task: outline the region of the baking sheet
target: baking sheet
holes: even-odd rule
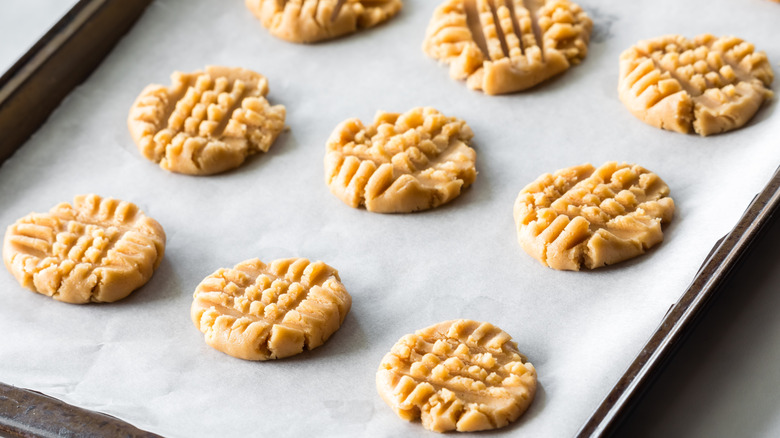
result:
[[[0,34],[5,38],[0,45],[0,76],[22,57],[28,49],[34,45],[36,41],[44,35],[49,28],[53,25],[76,4],[78,0],[15,0],[12,6],[5,3],[6,9],[0,16]],[[13,13],[6,12],[12,7]]]
[[[376,394],[373,377],[382,356],[400,336],[442,320],[462,317],[490,321],[509,332],[538,369],[540,387],[532,407],[508,432],[561,436],[574,435],[625,370],[667,310],[683,292],[716,240],[728,231],[780,162],[775,133],[780,126],[775,101],[764,107],[746,129],[705,139],[657,130],[635,119],[617,99],[617,57],[635,41],[668,33],[738,35],[766,51],[776,68],[780,53],[773,36],[780,8],[764,0],[746,1],[738,11],[728,1],[655,1],[651,10],[646,4],[587,0],[580,3],[596,22],[588,59],[563,76],[529,92],[501,97],[487,97],[449,79],[446,69],[420,52],[424,30],[437,2],[407,1],[401,15],[379,28],[325,44],[298,46],[271,37],[240,2],[158,0],[86,83],[71,94],[36,135],[0,168],[0,224],[7,225],[31,211],[43,211],[78,194],[93,192],[135,202],[163,225],[169,238],[165,259],[150,282],[125,300],[109,305],[71,306],[22,290],[8,272],[0,272],[0,381],[46,393],[70,403],[111,414],[147,430],[169,436],[248,435],[403,436],[428,434],[420,425],[399,420]],[[598,165],[610,160],[635,162],[658,173],[670,186],[678,209],[674,222],[665,229],[665,242],[644,257],[594,272],[560,272],[547,269],[525,254],[516,242],[511,206],[519,190],[540,174],[587,161]],[[349,208],[329,192],[323,181],[324,142],[337,123],[351,116],[369,122],[377,110],[402,111],[424,104],[465,119],[475,132],[479,174],[475,185],[448,206],[412,215],[379,215]],[[243,66],[263,73],[270,81],[270,101],[287,105],[289,131],[281,136],[268,154],[256,156],[240,169],[218,176],[197,178],[167,173],[141,157],[125,129],[126,110],[147,83],[166,83],[172,70],[192,71],[208,64]],[[322,347],[290,359],[260,363],[237,360],[207,347],[188,317],[192,291],[205,275],[254,256],[266,261],[292,255],[322,260],[338,268],[354,304],[341,329]]]

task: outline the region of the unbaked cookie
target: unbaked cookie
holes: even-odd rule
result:
[[[7,228],[3,248],[3,259],[6,266],[22,286],[60,301],[79,304],[91,302],[112,302],[122,299],[147,282],[163,258],[166,236],[158,222],[148,217],[133,203],[91,195],[75,196],[73,205],[62,203],[54,207],[47,213],[31,213]]]
[[[286,112],[283,105],[271,106],[264,96],[268,93],[268,84],[265,77],[255,72],[240,68],[208,66],[205,72],[184,73],[176,72],[171,76],[172,86],[150,85],[144,89],[131,107],[128,122],[129,131],[144,157],[158,164],[164,169],[174,172],[195,175],[207,175],[222,172],[236,167],[243,163],[248,156],[260,151],[267,152],[284,127]]]
[[[578,270],[583,267],[595,268],[616,263],[639,255],[663,240],[662,224],[668,224],[674,215],[674,202],[669,196],[669,187],[655,174],[639,166],[609,162],[597,169],[589,164],[562,169],[551,175],[545,173],[519,193],[514,206],[514,218],[516,223],[519,243],[527,253],[551,268],[562,270]]]
[[[377,389],[381,397],[403,419],[411,421],[421,418],[424,428],[437,432],[456,431],[477,431],[504,427],[525,412],[533,400],[537,384],[536,369],[518,350],[516,344],[507,333],[489,323],[483,323],[470,320],[456,320],[443,322],[421,330],[400,339],[383,359],[376,376]]]
[[[527,89],[565,71],[585,58],[593,22],[578,5],[568,0],[448,0],[436,9],[428,27],[423,49],[428,56],[450,65],[450,76],[457,80],[466,80],[469,87],[491,95],[509,93]]]
[[[445,116],[433,108],[416,108],[402,114],[378,112],[372,125],[366,127],[359,119],[350,119],[338,125],[328,141],[325,162],[326,181],[332,193],[352,207],[365,206],[368,211],[386,213],[412,212],[436,207],[452,200],[474,181],[477,173],[475,168],[476,152],[468,145],[474,134],[463,120]]]
[[[246,5],[250,10],[274,36],[295,43],[311,43],[334,38],[354,32],[360,29],[373,27],[389,19],[398,13],[402,7],[402,0],[246,0]]]
[[[267,265],[257,259],[247,260],[230,269],[220,269],[206,278],[197,286],[191,310],[191,317],[196,327],[205,334],[205,343],[218,350],[238,358],[249,360],[264,360],[288,357],[320,346],[339,328],[351,306],[351,298],[342,284],[336,270],[320,261],[312,263],[302,258],[279,259]]]
[[[692,130],[703,136],[720,133],[739,128],[749,121],[758,110],[764,101],[772,97],[770,86],[774,76],[765,52],[754,52],[754,45],[732,36],[717,38],[707,33],[690,40],[678,35],[669,35],[642,41],[620,54],[619,98],[636,117],[651,125],[664,129],[688,134]]]

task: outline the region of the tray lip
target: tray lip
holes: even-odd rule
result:
[[[23,85],[21,85],[29,76],[39,69],[48,57],[47,54],[51,54],[62,46],[84,23],[96,10],[111,0],[80,0],[69,10],[26,52],[6,71],[0,77],[0,105],[17,92]]]
[[[632,410],[690,333],[727,280],[743,260],[746,255],[780,210],[780,166],[769,181],[754,198],[733,229],[716,243],[690,284],[676,303],[670,307],[663,319],[634,360],[601,403],[577,433],[578,437],[610,436]]]
[[[66,431],[81,436],[120,436],[146,438],[154,438],[159,436],[137,428],[129,423],[107,414],[85,409],[33,390],[20,388],[0,382],[0,436],[19,437],[58,437]],[[103,12],[108,12],[110,7],[123,4],[126,0],[80,0],[57,21],[45,34],[0,77],[0,117],[6,114],[3,110],[19,93],[23,93],[37,75],[47,68],[47,64],[59,51],[80,34],[88,34],[91,26],[106,16]],[[9,149],[4,142],[0,155],[0,165],[26,142],[26,138],[19,142],[10,142]],[[131,6],[124,9],[138,12],[133,18],[133,22],[152,0],[132,0]],[[112,47],[127,30],[120,27],[112,29]],[[99,55],[90,73],[102,62],[103,57]],[[33,130],[39,129],[46,121],[47,114]],[[94,26],[90,29],[96,32]]]
[[[679,300],[670,307],[663,319],[623,374],[597,408],[589,417],[577,433],[578,437],[608,436],[626,417],[693,329],[698,319],[708,310],[708,306],[760,235],[780,210],[780,166],[774,175],[755,197],[734,227],[715,244]],[[56,22],[34,45],[0,76],[0,106],[25,86],[28,78],[33,74],[100,10],[107,5],[127,0],[80,0]],[[72,420],[92,419],[104,427],[108,425],[131,436],[154,437],[159,436],[139,429],[127,422],[106,414],[81,408],[58,399],[32,390],[16,387],[0,382],[0,401],[12,394],[20,399],[31,400],[62,412],[71,411],[77,414]],[[43,437],[54,436],[45,430],[25,427],[35,425],[7,416],[7,412],[0,411],[0,432],[22,437],[39,436]],[[56,424],[67,429],[70,423]],[[14,150],[21,148],[25,141],[16,146]],[[0,157],[0,165],[8,158]],[[45,123],[45,118],[38,127]],[[147,4],[154,0],[146,0]]]
[[[60,437],[63,429],[77,436],[120,436],[130,438],[161,438],[160,436],[137,428],[130,424],[110,415],[85,409],[77,406],[68,404],[53,397],[37,392],[0,383],[0,419],[0,436],[17,437],[38,437],[53,438]],[[15,415],[8,415],[9,411]]]
[[[96,68],[125,33],[153,0],[135,0],[128,2],[112,0],[79,0],[0,78],[0,129],[5,135],[0,136],[0,164],[13,154],[45,121],[68,94],[94,72]]]

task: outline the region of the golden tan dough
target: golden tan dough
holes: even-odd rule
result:
[[[515,420],[527,410],[533,400],[537,384],[536,369],[518,350],[516,344],[507,333],[489,323],[484,323],[471,320],[456,320],[442,322],[401,338],[383,358],[376,376],[377,389],[381,397],[402,419],[413,421],[420,418],[425,429],[440,432],[455,430],[465,432],[501,428]]]
[[[338,125],[328,140],[325,161],[325,177],[331,192],[353,208],[363,205],[371,212],[392,213],[412,212],[436,207],[452,200],[474,182],[477,173],[475,167],[476,153],[469,145],[473,132],[463,120],[445,116],[433,108],[415,108],[402,114],[378,112],[372,125],[366,127],[359,119],[350,119]]]
[[[765,101],[772,97],[770,86],[774,76],[765,52],[755,52],[752,44],[732,36],[717,38],[709,34],[704,34],[689,40],[679,35],[669,35],[642,41],[622,53],[620,59],[619,98],[636,117],[653,126],[682,133],[689,133],[693,130],[703,136],[721,133],[739,128],[749,121]]]
[[[585,266],[591,269],[613,264],[639,255],[663,240],[662,224],[670,223],[674,213],[674,202],[669,196],[669,187],[655,174],[639,166],[609,162],[596,169],[589,164],[562,169],[552,174],[545,174],[521,190],[515,202],[514,213],[519,243],[527,253],[545,265],[558,270],[578,270]]]
[[[402,7],[402,0],[245,0],[246,6],[274,36],[287,41],[297,43],[312,43],[334,38],[355,32],[360,29],[371,28],[391,18],[399,12]]]
[[[449,65],[451,78],[458,80],[466,80],[468,87],[492,95],[510,93],[527,89],[563,72],[585,58],[593,22],[579,5],[567,0],[447,0],[436,9],[428,27],[422,50],[431,57]]]
[[[257,259],[247,260],[230,269],[220,269],[203,280],[196,288],[191,309],[191,317],[196,327],[205,334],[205,343],[218,350],[238,358],[249,360],[264,360],[288,357],[320,346],[339,328],[351,307],[351,297],[342,284],[337,271],[321,261],[314,262],[301,258],[278,259],[267,265]]]
[[[133,203],[92,195],[75,196],[73,204],[62,203],[54,207],[47,213],[31,213],[7,228],[3,246],[3,258],[5,265],[22,286],[60,301],[78,304],[93,302],[114,302],[125,297],[148,281],[163,258],[166,236],[160,224],[147,216]]]
[[[265,97],[268,92],[268,83],[265,77],[255,72],[241,68],[213,66],[207,66],[205,72],[184,73],[176,72],[171,76],[172,86],[150,85],[144,89],[132,105],[128,118],[128,127],[132,137],[144,157],[159,164],[161,168],[174,172],[195,175],[209,175],[225,171],[241,165],[247,157],[260,151],[267,152],[284,127],[286,111],[283,105],[271,106]]]

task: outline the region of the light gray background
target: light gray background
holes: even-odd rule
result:
[[[0,72],[4,72],[9,68],[73,6],[78,0],[4,0],[0,3],[3,9],[0,15]]]
[[[447,79],[446,70],[419,53],[419,42],[435,2],[408,2],[402,16],[367,34],[313,47],[293,46],[271,38],[239,3],[159,1],[84,87],[78,88],[30,143],[0,169],[3,225],[32,210],[41,211],[77,193],[96,191],[136,202],[165,226],[170,241],[165,261],[151,283],[123,302],[109,306],[73,307],[21,291],[6,272],[1,274],[3,329],[14,334],[0,346],[0,380],[44,391],[80,405],[109,412],[157,432],[171,435],[214,434],[235,410],[261,411],[258,417],[226,431],[238,435],[259,427],[278,433],[405,435],[422,429],[398,421],[372,390],[372,375],[381,355],[400,335],[442,319],[465,317],[489,319],[512,334],[540,371],[541,390],[529,413],[509,433],[546,435],[574,433],[614,383],[670,305],[682,291],[715,240],[726,231],[778,164],[776,103],[764,108],[750,128],[708,140],[661,132],[635,121],[616,99],[616,54],[636,40],[670,32],[736,34],[756,43],[776,62],[780,58],[773,26],[779,17],[777,5],[755,0],[735,12],[727,1],[654,2],[656,14],[672,13],[670,20],[659,20],[638,5],[593,0],[581,2],[597,23],[589,59],[560,79],[529,93],[497,98],[483,96]],[[670,184],[680,212],[663,245],[642,259],[595,273],[561,273],[541,268],[515,245],[510,206],[518,189],[541,173],[585,161],[597,164],[609,159],[635,161],[659,173]],[[379,216],[346,208],[320,182],[323,139],[338,121],[355,115],[368,121],[376,109],[401,110],[424,103],[466,119],[475,130],[480,174],[474,187],[451,205],[433,212],[407,216]],[[287,104],[292,131],[282,136],[270,153],[227,175],[202,179],[166,174],[140,158],[124,128],[127,107],[146,82],[166,83],[170,70],[194,70],[208,63],[247,66],[269,76],[272,102]],[[339,268],[356,303],[344,326],[323,348],[292,360],[262,365],[236,361],[206,347],[187,318],[188,296],[199,279],[215,269],[254,256],[269,259],[293,255],[321,258]],[[764,364],[777,357],[777,326],[768,315],[777,276],[752,274],[734,295],[757,297],[741,308],[726,300],[732,324],[713,324],[721,332],[709,353],[684,353],[676,361],[696,365],[670,372],[628,427],[634,433],[691,436],[778,435],[778,420],[766,406],[776,406],[776,369]],[[37,36],[56,19],[40,15],[24,29],[38,28]],[[691,22],[695,12],[709,7],[725,12]],[[750,259],[778,259],[768,244]],[[30,174],[50,175],[29,187]],[[2,38],[4,47],[18,40]],[[454,297],[453,305],[437,306]]]

